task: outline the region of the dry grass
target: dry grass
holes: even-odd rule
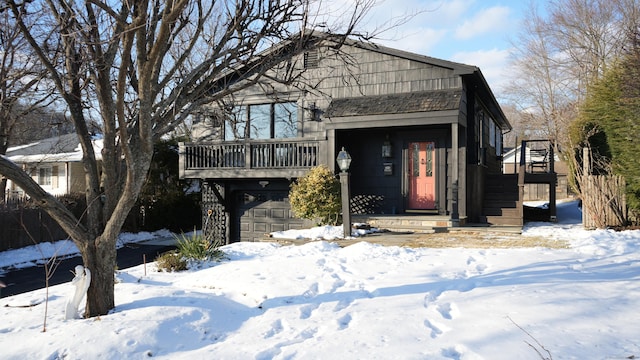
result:
[[[344,247],[362,241],[389,246],[399,246],[415,248],[525,248],[543,247],[554,249],[561,249],[568,248],[569,244],[565,241],[532,236],[523,236],[520,234],[485,231],[455,231],[451,232],[427,234],[413,233],[409,234],[405,233],[383,233],[373,234],[353,239],[341,240],[330,240]],[[308,240],[296,240],[276,239],[271,238],[263,240],[279,243],[283,245],[301,245],[310,241]]]
[[[544,238],[536,236],[523,236],[518,234],[485,233],[471,232],[457,232],[453,233],[421,234],[412,239],[407,239],[400,246],[413,247],[448,248],[450,247],[471,248],[526,248],[541,247],[557,249],[569,248],[569,244],[565,241]]]

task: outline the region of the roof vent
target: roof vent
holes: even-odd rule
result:
[[[309,51],[304,53],[304,67],[305,69],[316,68],[318,67],[319,59],[318,49],[313,49]]]

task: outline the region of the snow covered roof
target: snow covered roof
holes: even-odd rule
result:
[[[6,153],[6,157],[10,160],[16,163],[60,162],[77,162],[81,161],[83,154],[77,135],[74,133],[40,140],[29,144],[10,147]],[[97,160],[101,160],[101,151],[103,147],[103,140],[101,136],[95,136],[92,141]]]

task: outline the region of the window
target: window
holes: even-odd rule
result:
[[[39,170],[38,180],[38,184],[44,186],[50,186],[52,183],[52,168],[50,167],[40,167]]]
[[[495,143],[496,135],[496,125],[494,121],[490,121],[489,133],[490,141],[490,146],[494,147],[495,149],[496,141]]]
[[[247,127],[247,116],[246,107],[239,107],[241,108],[234,109],[234,111],[229,114],[225,121],[225,135],[224,139],[229,140],[244,139]]]
[[[249,120],[250,130],[248,135],[250,139],[267,139],[271,138],[271,104],[264,104],[260,105],[253,105],[249,106]]]
[[[297,107],[296,103],[290,102],[288,103],[278,103],[274,104],[274,138],[289,138],[297,136]]]
[[[60,174],[59,170],[59,166],[52,166],[52,182],[51,184],[54,189],[58,188],[59,186],[58,179],[59,181]]]
[[[297,104],[293,102],[282,103],[262,104],[236,107],[232,113],[227,118],[225,124],[225,140],[254,139],[289,138],[297,136],[298,125],[297,118]]]

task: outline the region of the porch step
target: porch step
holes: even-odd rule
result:
[[[488,215],[482,217],[481,220],[489,224],[494,225],[504,225],[521,226],[523,225],[523,221],[522,217],[518,216],[496,216]]]
[[[495,193],[497,194],[512,193],[513,191],[518,189],[518,185],[516,181],[516,183],[501,183],[497,182],[499,183],[487,183],[485,186],[485,192]]]
[[[513,174],[497,174],[493,175],[488,175],[486,180],[485,187],[483,214],[480,221],[495,225],[512,225],[519,226],[523,225],[522,211],[519,197],[518,176]]]
[[[519,209],[514,206],[515,207],[497,207],[485,208],[484,207],[483,212],[485,216],[494,216],[515,217],[519,217],[520,212]]]
[[[390,231],[397,232],[430,233],[440,232],[451,227],[464,225],[467,219],[462,219],[458,222],[454,223],[449,216],[407,215],[378,215],[373,214],[369,215],[352,215],[352,222],[366,223],[373,227]]]
[[[504,199],[495,199],[487,198],[487,197],[492,195],[490,194],[485,194],[485,202],[484,207],[485,209],[496,208],[517,208],[518,204],[518,200]]]

